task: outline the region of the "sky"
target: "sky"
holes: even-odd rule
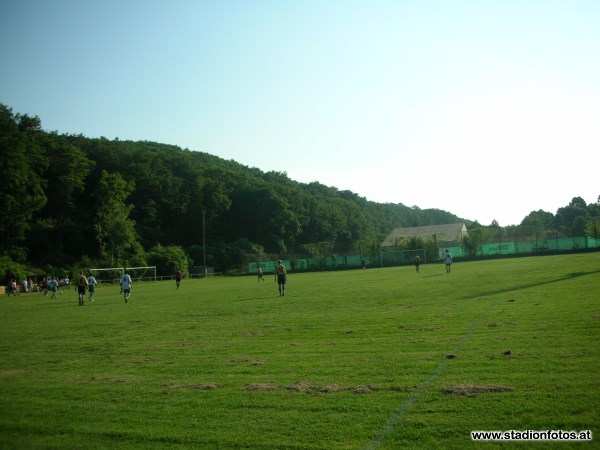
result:
[[[577,196],[593,204],[600,194],[600,0],[363,0],[144,0],[0,0],[0,101],[16,113],[40,117],[43,130],[111,139],[160,142],[207,153],[265,171],[286,172],[289,178],[303,183],[316,182],[353,192],[371,201],[445,210],[488,226],[494,219],[502,226],[518,224],[532,211],[555,212]]]

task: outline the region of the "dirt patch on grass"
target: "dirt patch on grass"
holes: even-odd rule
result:
[[[217,389],[218,385],[216,384],[200,384],[192,386],[192,389],[197,390],[213,390]]]
[[[181,384],[174,382],[170,381],[163,384],[163,388],[167,389],[188,390],[213,390],[217,389],[218,385],[213,383],[196,384],[192,385],[186,384]]]
[[[286,389],[295,392],[308,393],[317,392],[318,387],[315,383],[308,381],[298,381],[290,385],[286,386]]]
[[[226,361],[228,363],[246,363],[250,361],[251,361],[251,359],[247,357],[241,356],[239,357],[232,358]]]
[[[499,327],[504,327],[508,326],[510,327],[515,326],[515,323],[509,322],[492,322],[490,323],[486,326],[490,328]]]
[[[333,393],[343,391],[346,389],[344,387],[336,384],[330,384],[320,387],[318,390],[319,393]]]
[[[262,360],[252,360],[251,358],[245,357],[238,357],[227,360],[226,363],[231,364],[242,363],[247,364],[253,366],[257,366],[264,365],[265,362]]]
[[[337,384],[331,384],[323,386],[320,386],[316,383],[309,381],[298,381],[290,385],[286,386],[286,389],[294,392],[307,393],[333,393],[342,391],[347,389]]]
[[[484,386],[478,386],[470,384],[457,384],[444,388],[443,391],[444,393],[458,395],[471,396],[484,393],[495,392],[505,392],[514,390],[511,387],[500,385],[493,384]]]
[[[391,391],[400,392],[410,392],[414,391],[417,387],[418,386],[408,386],[392,385],[390,388]]]
[[[271,382],[266,382],[268,383],[255,383],[246,385],[245,390],[250,391],[273,391],[278,389],[277,385]]]
[[[367,394],[380,389],[379,388],[379,387],[375,385],[365,385],[361,386],[357,386],[352,389],[352,392],[356,394]]]
[[[368,394],[382,389],[380,386],[371,384],[352,387],[345,386],[334,383],[324,385],[311,381],[304,380],[302,381],[297,381],[292,384],[283,387],[271,382],[247,384],[244,389],[247,391],[273,391],[283,389],[293,392],[309,394],[329,394],[341,392],[350,392],[356,394]],[[394,386],[389,389],[395,391],[401,391],[406,392],[412,390],[412,388],[398,388],[398,386]]]
[[[380,389],[377,385],[365,385],[353,387],[347,387],[334,383],[321,386],[316,383],[309,381],[299,381],[285,387],[286,389],[294,392],[318,394],[336,393],[338,392],[349,391],[358,394],[367,394]]]
[[[103,376],[95,375],[86,380],[81,381],[80,384],[85,384],[93,382],[105,382],[117,384],[127,384],[136,381],[134,378],[122,377],[115,377]]]

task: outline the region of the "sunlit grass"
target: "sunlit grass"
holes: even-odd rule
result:
[[[36,294],[1,299],[0,305],[0,442],[3,448],[254,448],[258,449],[401,448],[462,448],[487,444],[471,442],[469,430],[593,430],[600,421],[600,352],[597,344],[600,333],[600,253],[455,263],[451,275],[439,264],[424,265],[419,275],[410,267],[289,275],[287,296],[279,297],[272,275],[259,284],[254,277],[184,280],[178,292],[174,282],[135,284],[129,304],[125,304],[116,287],[100,287],[93,302],[79,308],[75,291],[66,291],[56,301]]]

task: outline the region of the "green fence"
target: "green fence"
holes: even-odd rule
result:
[[[538,241],[534,240],[492,243],[482,244],[475,247],[474,251],[470,252],[462,246],[449,247],[448,250],[452,253],[454,257],[477,256],[491,256],[529,254],[542,254],[548,252],[552,252],[571,251],[583,249],[592,249],[600,247],[600,239],[596,239],[592,237],[573,237],[571,238],[558,238]]]
[[[422,263],[440,262],[443,258],[443,254],[447,248],[454,258],[523,255],[542,255],[546,253],[573,251],[584,249],[600,249],[600,239],[589,237],[556,237],[549,239],[534,239],[530,238],[512,241],[505,239],[499,242],[483,243],[467,248],[463,246],[457,246],[438,248],[436,257],[431,258],[431,252],[427,250],[427,257],[421,254],[421,250],[410,250],[385,252],[381,254],[367,256],[358,254],[321,257],[308,257],[301,255],[283,255],[278,257],[270,254],[268,258],[258,261],[254,255],[245,255],[244,272],[252,274],[256,274],[260,265],[265,273],[274,273],[278,258],[281,259],[289,271],[312,271],[361,268],[364,262],[367,268],[372,267],[383,267],[407,265],[413,264],[415,255],[420,254]],[[397,254],[403,254],[401,258]]]
[[[282,258],[282,262],[288,270],[297,271],[312,271],[341,269],[354,267],[358,268],[362,267],[364,261],[367,267],[379,266],[379,261],[378,257],[365,256],[353,254],[355,255],[345,255],[333,257],[317,257],[313,258],[301,257],[294,257]],[[257,273],[259,264],[265,273],[274,273],[277,264],[277,260],[264,260],[260,261],[249,261],[247,264],[247,273]]]

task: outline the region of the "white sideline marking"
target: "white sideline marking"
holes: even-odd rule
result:
[[[364,450],[373,450],[378,448],[384,441],[397,424],[406,414],[409,409],[419,398],[422,392],[426,390],[440,375],[449,363],[450,359],[445,358],[435,369],[425,381],[419,385],[417,389],[400,405],[399,409],[390,416],[386,422],[373,438],[361,448]],[[498,299],[472,323],[470,327],[461,338],[450,354],[455,354],[468,339],[483,319],[488,316],[491,311],[500,300]]]

